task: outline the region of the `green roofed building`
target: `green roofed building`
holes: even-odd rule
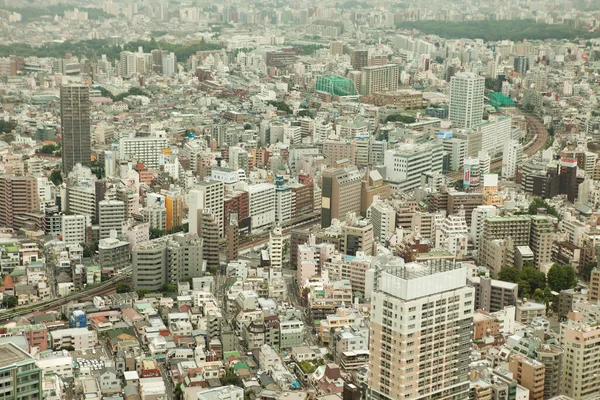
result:
[[[356,96],[358,95],[353,81],[349,79],[342,77],[334,75],[324,75],[322,76],[318,76],[315,87],[316,91],[324,92],[328,93],[333,96]]]
[[[488,95],[489,100],[489,104],[497,109],[503,107],[514,107],[514,101],[510,97],[503,95],[505,94],[494,92],[490,92]]]
[[[42,385],[42,375],[41,371],[37,366],[33,357],[11,342],[0,345],[0,374],[2,377],[2,386],[0,389],[0,398],[7,400],[26,400],[41,399],[43,394]]]

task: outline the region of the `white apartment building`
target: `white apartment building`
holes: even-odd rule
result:
[[[250,185],[248,186],[249,200],[249,212],[251,219],[251,228],[252,232],[263,230],[271,226],[275,223],[276,206],[275,195],[275,185],[268,183],[261,183],[263,184]]]
[[[396,146],[393,150],[385,151],[384,164],[386,168],[386,180],[395,190],[406,191],[413,190],[420,186],[421,179],[421,175],[426,172],[441,173],[443,164],[443,148],[441,143],[437,142],[431,142],[422,144],[413,144],[403,143]]]
[[[502,157],[502,177],[505,179],[515,179],[517,171],[517,165],[521,163],[522,159],[523,149],[522,145],[516,140],[506,140]]]
[[[66,208],[70,213],[83,215],[91,217],[95,217],[96,213],[96,202],[95,183],[95,179],[85,179],[77,182],[75,186],[70,186],[66,188]]]
[[[93,330],[89,330],[86,328],[69,328],[71,329],[56,330],[50,332],[51,347],[56,350],[60,349],[63,347],[72,347],[76,350],[86,350],[94,348],[98,344],[97,332]]]
[[[169,149],[169,141],[166,136],[159,132],[160,134],[154,137],[145,137],[123,138],[119,141],[120,160],[126,160],[133,156],[139,162],[144,163],[145,167],[149,169],[158,169],[163,151],[163,149]]]
[[[104,239],[110,237],[110,230],[116,230],[120,234],[122,233],[122,229],[125,213],[125,205],[123,201],[115,200],[103,200],[98,203],[99,211],[99,217],[100,239]]]
[[[82,215],[62,215],[62,227],[61,231],[62,239],[66,244],[78,244],[86,242],[86,229],[89,224],[89,217]]]
[[[148,222],[150,224],[150,228],[154,229],[158,229],[166,231],[166,214],[167,214],[165,206],[158,204],[154,204],[141,210],[144,222]]]
[[[282,230],[278,225],[270,232],[269,245],[269,254],[270,262],[269,275],[269,279],[271,280],[282,277],[283,259],[283,249],[285,240],[282,234]]]
[[[199,234],[199,229],[198,224],[199,220],[198,216],[198,212],[204,209],[208,209],[215,217],[221,226],[220,233],[220,238],[223,234],[224,216],[224,185],[223,181],[217,180],[205,180],[200,182],[189,191],[189,233]]]
[[[413,262],[390,270],[382,271],[378,289],[374,291],[371,298],[372,310],[370,327],[371,333],[367,399],[442,398],[469,398],[469,370],[475,295],[475,289],[466,285],[467,269],[447,260],[422,264]]]
[[[488,205],[482,205],[475,208],[472,213],[470,232],[471,239],[475,249],[479,249],[481,235],[483,231],[484,223],[486,218],[498,215],[498,208],[494,206]]]
[[[449,118],[452,122],[454,128],[470,128],[480,123],[483,117],[485,78],[472,73],[459,73],[451,78],[450,87],[450,95]]]
[[[387,240],[395,231],[396,212],[390,203],[384,201],[376,197],[367,212],[367,217],[370,218],[373,227],[374,235],[374,239],[384,246]]]
[[[436,248],[443,249],[458,257],[467,255],[469,235],[469,230],[466,223],[464,211],[461,209],[458,214],[450,215],[444,219],[436,229],[436,239],[435,244]]]
[[[360,80],[360,94],[365,96],[379,92],[396,91],[398,88],[398,84],[400,69],[398,65],[394,64],[385,64],[387,65],[363,67],[361,71]]]
[[[292,215],[292,191],[290,186],[277,185],[275,194],[276,206],[275,210],[276,214],[275,218],[277,223],[282,223],[287,221],[291,219]]]
[[[488,121],[477,125],[476,128],[477,132],[481,132],[481,148],[480,150],[488,153],[492,159],[496,159],[500,157],[504,149],[505,143],[511,139],[512,131],[512,118],[504,116],[491,115]]]

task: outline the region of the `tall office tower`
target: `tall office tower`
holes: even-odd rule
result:
[[[351,54],[351,64],[354,70],[361,71],[361,69],[368,66],[368,50],[353,50]]]
[[[372,295],[371,334],[367,399],[385,400],[414,398],[419,399],[469,399],[469,384],[468,371],[470,360],[473,315],[475,296],[475,289],[466,285],[467,269],[455,263],[445,260],[425,264],[413,263],[381,272],[379,286]]]
[[[281,228],[277,226],[270,232],[269,241],[269,254],[270,262],[269,275],[269,279],[280,278],[282,277],[283,259],[283,252],[285,239],[284,239]]]
[[[450,98],[449,117],[454,127],[470,128],[480,123],[483,117],[485,78],[472,73],[461,73],[452,77],[450,84]]]
[[[583,315],[579,312],[571,311],[568,316],[568,320],[560,324],[560,345],[564,351],[562,363],[561,393],[575,400],[593,399],[600,391],[600,363],[594,361],[600,357],[600,327],[596,324],[590,325],[583,320]]]
[[[40,201],[38,189],[38,182],[36,178],[10,175],[2,175],[0,178],[0,226],[17,229],[20,227],[20,219],[25,219],[26,214],[36,214],[40,212]]]
[[[63,171],[67,175],[77,163],[89,167],[91,162],[91,133],[89,88],[81,85],[73,85],[71,86],[62,86],[60,90],[61,118],[62,153]]]
[[[122,224],[124,220],[125,212],[125,205],[123,201],[115,200],[103,200],[98,203],[99,213],[99,217],[100,239],[104,239],[110,237],[110,230],[116,230],[118,234],[122,234]]]
[[[189,232],[192,233],[199,234],[198,219],[198,211],[204,209],[210,210],[223,227],[224,199],[224,184],[222,181],[214,180],[206,180],[201,182],[200,182],[189,191]]]
[[[388,65],[364,67],[361,72],[360,94],[365,96],[374,93],[392,91],[396,91],[398,88],[398,84],[400,69],[398,65],[394,64],[386,64]]]
[[[203,240],[204,250],[203,254],[208,266],[211,267],[218,267],[220,262],[219,247],[219,241],[222,231],[222,227],[216,215],[209,209],[197,210],[198,216],[198,234]]]
[[[330,226],[333,219],[345,218],[346,214],[350,212],[360,213],[361,199],[361,175],[357,168],[348,164],[343,165],[325,170],[322,176],[322,190],[321,197],[322,201],[321,226],[325,228]]]
[[[3,382],[1,391],[3,399],[28,400],[40,399],[43,398],[42,371],[37,367],[35,358],[28,354],[15,344],[11,342],[0,344],[0,373],[3,379]]]

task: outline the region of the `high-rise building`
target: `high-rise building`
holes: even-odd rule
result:
[[[42,399],[44,393],[42,385],[42,371],[36,364],[36,360],[29,354],[24,351],[15,344],[11,342],[0,344],[0,375],[2,376],[3,384],[0,390],[0,395],[3,399],[12,400],[35,400]]]
[[[160,159],[163,154],[163,150],[169,148],[169,140],[162,134],[150,137],[143,137],[123,138],[119,140],[119,156],[121,160],[127,160],[131,157],[135,157],[136,161],[144,163],[145,167],[149,169],[158,169],[160,164]]]
[[[76,164],[80,164],[84,166],[89,166],[91,162],[91,130],[90,111],[89,88],[81,85],[74,85],[70,86],[62,86],[60,92],[61,118],[61,129],[62,145],[61,150],[64,174],[68,174]]]
[[[82,215],[62,215],[62,231],[61,229],[62,240],[67,244],[79,244],[87,242],[87,229],[88,225],[92,225],[89,222],[89,217]]]
[[[561,393],[575,400],[593,399],[600,391],[600,379],[596,378],[600,375],[600,363],[593,361],[600,357],[600,327],[596,323],[592,326],[584,321],[582,313],[573,311],[568,314],[568,320],[560,325],[560,345],[564,351],[562,365]]]
[[[515,179],[517,171],[517,165],[521,163],[522,159],[522,145],[516,140],[509,140],[505,142],[503,155],[502,158],[502,177],[505,179]]]
[[[291,187],[285,184],[283,176],[277,176],[275,181],[276,187],[276,207],[275,209],[276,213],[275,217],[277,223],[283,223],[289,221],[292,217],[292,191]]]
[[[381,272],[378,289],[373,292],[371,300],[372,304],[369,369],[367,399],[385,400],[389,399],[428,398],[465,399],[469,397],[469,370],[471,343],[473,332],[474,289],[466,285],[467,269],[450,261],[439,261],[426,264],[412,263]]]
[[[385,246],[387,240],[395,231],[395,224],[396,212],[391,204],[377,198],[376,199],[368,210],[368,215],[373,225],[374,237],[375,241]]]
[[[396,64],[387,64],[387,65],[364,67],[361,72],[360,94],[366,96],[374,93],[394,91],[398,90],[398,83],[400,72],[400,67]]]
[[[333,219],[338,219],[343,218],[350,212],[360,213],[361,199],[361,175],[356,167],[344,163],[343,165],[325,170],[322,176],[322,202],[321,225],[324,228],[330,226]]]
[[[253,232],[263,230],[275,224],[276,209],[276,198],[275,185],[268,183],[260,183],[262,184],[249,185],[247,188],[249,199],[249,210],[251,229]]]
[[[509,358],[509,369],[517,383],[529,390],[529,400],[544,400],[545,367],[543,363],[532,359],[521,354],[512,354]]]
[[[206,269],[206,263],[203,258],[203,241],[198,235],[178,233],[138,244],[132,249],[133,283],[135,289],[146,289],[152,291],[159,291],[166,283],[175,283],[189,277],[201,277],[205,275]]]
[[[449,117],[454,127],[470,128],[480,123],[483,117],[485,78],[472,73],[461,73],[452,77],[450,85],[450,98]]]
[[[2,175],[0,178],[0,226],[9,228],[18,229],[22,226],[22,222],[27,219],[27,215],[32,214],[36,214],[40,212],[40,201],[38,189],[38,182],[36,178],[32,177],[8,175]]]
[[[442,173],[443,155],[443,147],[441,142],[427,142],[429,143],[417,144],[402,143],[398,145],[392,150],[386,150],[384,158],[384,164],[386,168],[386,181],[391,184],[392,189],[400,191],[408,191],[413,190],[420,186],[421,176],[425,172]]]
[[[283,275],[282,271],[283,265],[283,258],[284,244],[285,240],[283,236],[281,228],[277,226],[270,232],[269,241],[269,257],[270,261],[269,274],[269,279],[272,280],[276,278],[281,278]]]
[[[218,267],[220,262],[219,243],[219,239],[221,235],[222,228],[216,215],[209,209],[202,209],[197,211],[198,215],[198,234],[203,240],[203,255],[208,267]]]
[[[237,214],[232,214],[229,219],[226,229],[226,235],[227,239],[226,248],[226,257],[227,263],[238,259],[239,253],[239,233],[238,218]]]
[[[353,69],[359,71],[363,68],[368,66],[368,50],[353,50],[351,54],[351,64]]]
[[[177,62],[175,54],[172,52],[168,54],[163,54],[162,59],[162,71],[163,75],[167,76],[171,76],[176,72]]]
[[[207,180],[200,182],[189,191],[189,232],[199,234],[198,215],[198,211],[204,209],[210,210],[223,228],[224,204],[224,182],[217,180]]]
[[[559,173],[560,171],[559,180],[560,180],[559,189],[560,194],[567,194],[567,199],[571,202],[575,202],[576,197],[578,193],[577,172],[577,160],[563,157],[560,161],[560,166]]]
[[[529,242],[531,226],[531,218],[527,215],[518,215],[514,216],[499,216],[487,217],[484,221],[480,245],[479,259],[482,266],[498,267],[493,272],[497,275],[500,268],[506,265],[514,265],[514,247],[519,246],[529,246]],[[510,239],[512,244],[508,250],[507,260],[499,260],[494,241]]]
[[[110,237],[110,230],[116,230],[118,234],[122,234],[122,224],[124,220],[125,210],[124,202],[117,200],[103,200],[98,203],[99,209],[99,217],[100,239],[104,239]]]

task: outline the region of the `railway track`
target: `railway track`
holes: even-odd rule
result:
[[[548,139],[548,133],[544,125],[535,117],[531,115],[525,114],[525,118],[527,122],[531,136],[534,138],[526,144],[523,153],[527,156],[532,156],[544,147]],[[460,180],[463,176],[463,170],[461,170],[447,174],[446,176],[450,179],[455,180]],[[501,168],[502,164],[502,160],[496,161],[490,164],[490,170]]]

